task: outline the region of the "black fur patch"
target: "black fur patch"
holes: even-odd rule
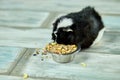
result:
[[[61,44],[75,44],[79,46],[81,46],[82,49],[90,47],[98,35],[99,31],[103,28],[104,28],[104,26],[100,16],[94,9],[95,8],[89,7],[87,7],[82,10],[83,11],[68,14],[59,18],[54,22],[53,27],[52,39],[58,43]],[[65,32],[64,29],[63,31],[64,27],[62,28],[62,27],[57,29],[57,27],[61,20],[65,18],[69,18],[72,19],[73,23],[71,26],[65,26],[73,30],[73,32]],[[53,32],[57,31],[56,32],[56,33]],[[54,35],[56,34],[57,36]]]

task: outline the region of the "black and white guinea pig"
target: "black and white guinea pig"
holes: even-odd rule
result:
[[[62,16],[56,19],[56,20],[53,24],[53,26],[52,39],[56,42],[60,44],[66,44],[64,45],[71,44],[75,44],[81,48],[82,49],[88,48],[92,45],[93,45],[98,42],[101,38],[103,34],[104,30],[104,26],[100,15],[95,10],[95,9],[89,6],[83,9],[79,12],[71,13],[64,16]]]

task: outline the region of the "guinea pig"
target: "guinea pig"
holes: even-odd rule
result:
[[[104,32],[104,27],[101,17],[96,10],[92,7],[89,6],[85,8],[78,12],[69,13],[69,14],[62,16],[56,19],[56,20],[53,24],[52,39],[53,41],[58,43],[61,44],[69,45],[74,44],[78,46],[79,48],[84,49],[88,48],[93,45],[97,43],[98,43],[102,36]]]

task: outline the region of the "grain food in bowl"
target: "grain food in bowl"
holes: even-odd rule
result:
[[[52,57],[54,61],[61,63],[66,63],[70,62],[74,59],[75,55],[76,52],[77,54],[77,46],[75,45],[68,45],[60,44],[53,42],[51,44],[50,42],[47,46],[46,44],[45,50],[53,55],[52,56]]]
[[[46,51],[51,52],[49,53],[61,54],[63,55],[72,53],[76,51],[77,50],[77,46],[75,45],[68,45],[60,44],[53,42],[51,44],[50,42],[47,46],[46,44],[45,50],[46,48]]]

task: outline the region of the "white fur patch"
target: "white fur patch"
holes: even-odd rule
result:
[[[63,29],[63,31],[69,32],[73,32],[73,30],[69,28],[67,29]]]
[[[100,30],[97,37],[94,41],[92,45],[90,46],[93,46],[99,42],[102,37],[105,30],[105,28],[104,28]]]
[[[61,20],[57,27],[58,28],[62,27],[66,27],[72,25],[73,23],[72,19],[68,18],[63,18],[65,19]]]

